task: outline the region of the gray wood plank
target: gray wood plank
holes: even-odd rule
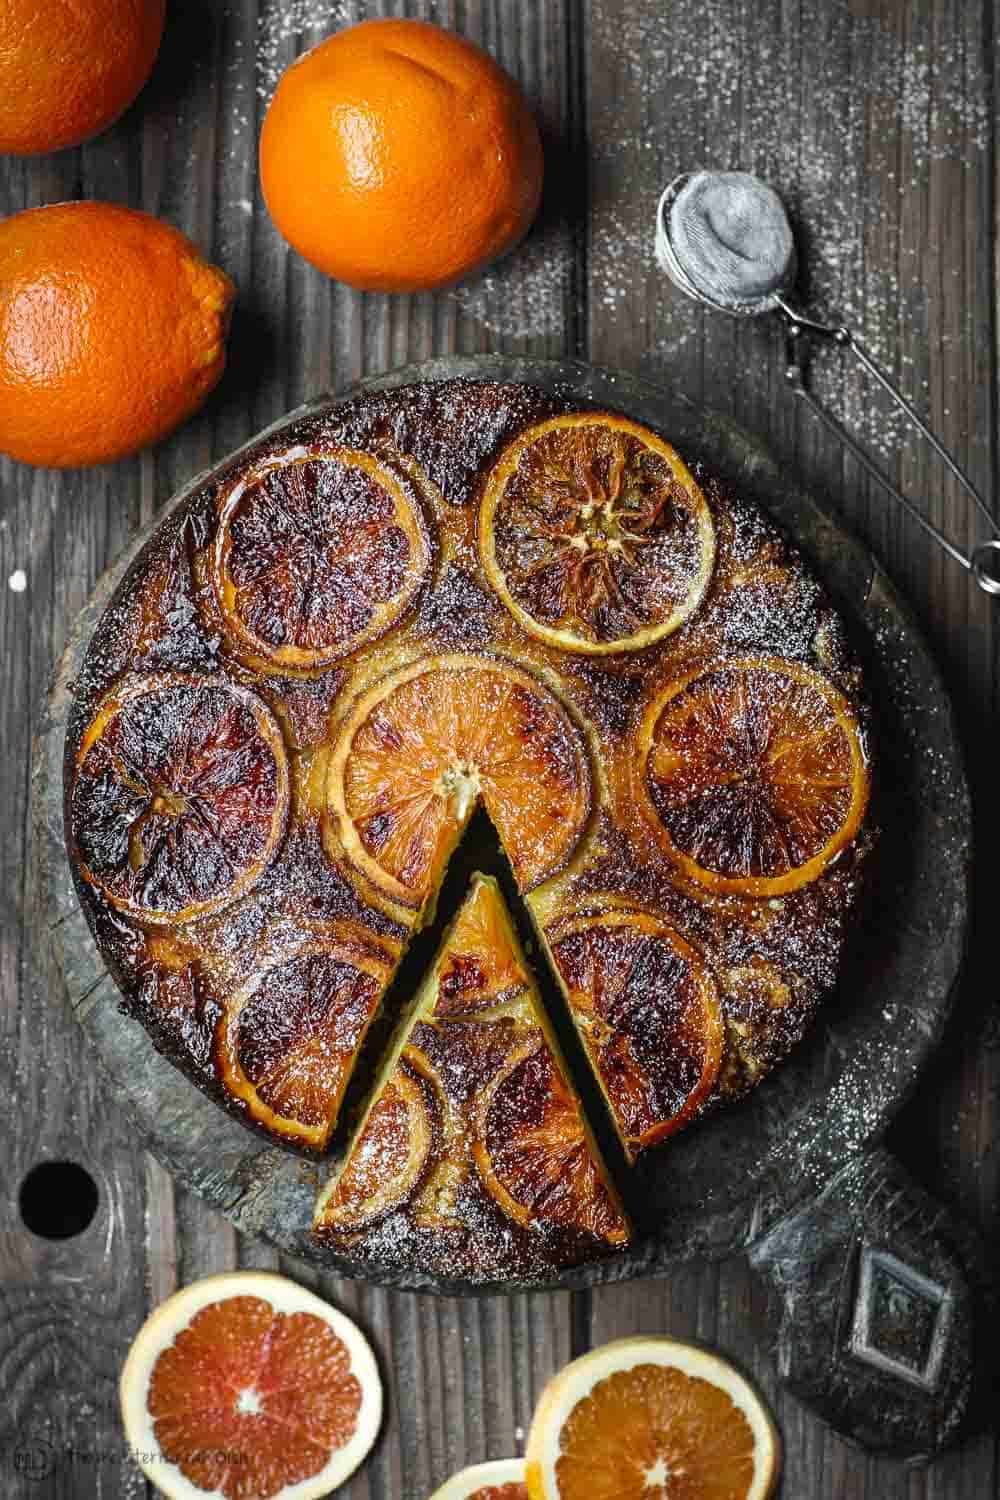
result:
[[[587,87],[591,132],[589,353],[603,362],[679,377],[692,396],[722,409],[767,438],[776,453],[837,505],[868,540],[917,610],[946,672],[967,737],[979,827],[988,835],[996,829],[996,611],[864,477],[784,390],[779,330],[704,312],[680,297],[652,267],[651,231],[657,194],[676,173],[704,165],[758,170],[782,190],[804,235],[807,290],[818,310],[849,320],[988,494],[996,491],[995,144],[994,5],[924,0],[889,5],[881,0],[673,0],[667,7],[648,0],[589,0]],[[784,1493],[856,1499],[996,1493],[996,1443],[986,1437],[917,1475],[855,1453],[776,1387],[762,1342],[761,1298],[742,1262],[694,1268],[654,1288],[603,1288],[593,1293],[592,1339],[653,1330],[709,1338],[755,1375],[775,1406],[788,1450]],[[1000,1079],[994,985],[986,1000],[987,939],[976,937],[950,1043],[892,1132],[892,1144],[932,1190],[995,1236],[997,1221],[996,1103]],[[816,357],[815,390],[940,525],[962,541],[979,535],[955,486],[867,384],[835,353]]]

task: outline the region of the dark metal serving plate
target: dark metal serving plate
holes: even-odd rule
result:
[[[883,1176],[899,1171],[884,1154],[870,1152],[933,1049],[944,1024],[962,958],[968,912],[970,808],[951,708],[940,679],[906,608],[870,554],[776,464],[755,439],[728,420],[699,408],[677,393],[582,364],[495,357],[438,359],[373,378],[335,398],[320,398],[295,414],[317,411],[364,391],[458,376],[520,381],[622,411],[664,432],[689,462],[699,459],[774,517],[795,539],[837,601],[865,665],[878,720],[879,756],[878,818],[884,830],[877,853],[869,906],[854,937],[839,987],[804,1043],[745,1102],[695,1126],[657,1155],[652,1183],[655,1229],[617,1259],[553,1278],[551,1284],[573,1288],[663,1271],[684,1258],[746,1250],[763,1266],[796,1219],[844,1193],[845,1171],[858,1177],[850,1201],[873,1201],[872,1163]],[[73,629],[38,733],[33,803],[48,882],[49,940],[58,950],[70,1002],[155,1157],[247,1234],[260,1235],[304,1259],[397,1286],[459,1293],[485,1290],[417,1275],[373,1271],[316,1245],[308,1234],[317,1178],[298,1158],[262,1142],[226,1115],[156,1052],[140,1023],[127,1019],[79,908],[64,850],[61,787],[64,736],[69,697],[95,625],[121,579],[158,526],[207,476],[194,477],[99,583]],[[859,1239],[874,1244],[867,1224]]]

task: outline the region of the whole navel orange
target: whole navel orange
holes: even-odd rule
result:
[[[28,155],[74,146],[108,128],[131,104],[148,78],[159,48],[164,22],[165,0],[0,0],[0,153]]]
[[[235,290],[227,275],[203,259],[185,235],[148,214],[113,204],[85,201],[29,209],[0,221],[0,452],[27,463],[62,468],[106,463],[138,451],[167,435],[201,405],[223,372],[230,310]]]
[[[259,154],[264,197],[277,228],[296,249],[323,271],[362,290],[411,291],[447,285],[505,252],[526,232],[538,208],[542,181],[542,149],[535,121],[516,83],[487,53],[458,35],[424,21],[378,18],[342,30],[298,60],[283,75],[264,123]]]

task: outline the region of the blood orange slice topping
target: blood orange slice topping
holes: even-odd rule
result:
[[[316,1203],[315,1229],[347,1233],[367,1227],[407,1204],[424,1181],[441,1140],[441,1112],[430,1080],[403,1058],[375,1100],[343,1171]]]
[[[528,891],[558,870],[571,855],[590,814],[591,781],[582,734],[556,696],[532,676],[506,662],[471,656],[445,656],[414,664],[377,683],[353,703],[329,763],[328,800],[346,856],[381,890],[403,905],[420,906],[438,879],[480,796],[494,822],[521,888]]]
[[[652,701],[641,725],[635,761],[636,798],[652,830],[675,864],[697,883],[725,892],[757,896],[776,896],[815,880],[858,833],[870,792],[867,757],[858,722],[848,702],[823,676],[800,664],[769,658],[750,658],[721,663],[675,682]]]
[[[704,964],[688,942],[661,919],[645,912],[617,910],[571,918],[554,925],[547,936],[586,1050],[610,1105],[627,1153],[632,1157],[686,1125],[708,1097],[719,1071],[724,1035],[717,990]]]
[[[145,1471],[166,1495],[186,1500],[199,1491],[235,1500],[316,1500],[344,1481],[370,1449],[381,1418],[381,1388],[372,1352],[356,1327],[317,1297],[282,1277],[253,1272],[224,1275],[195,1283],[164,1303],[141,1329],[122,1371],[121,1392],[125,1432]]]
[[[573,413],[533,425],[508,447],[488,477],[480,512],[479,540],[482,563],[495,589],[526,631],[562,649],[594,654],[640,649],[676,630],[701,602],[715,562],[714,528],[704,495],[675,451],[647,428],[608,413]]]
[[[363,452],[334,448],[318,455],[291,454],[238,481],[222,502],[213,565],[214,590],[228,630],[241,648],[279,667],[313,668],[336,660],[386,632],[408,611],[425,579],[431,558],[429,535],[417,501],[404,479],[386,464]]]
[[[623,1243],[629,1236],[624,1217],[602,1174],[580,1110],[548,1046],[542,1041],[514,1055],[485,1092],[480,1111],[478,1135],[474,1150],[481,1177],[490,1194],[509,1217],[524,1226],[539,1222],[586,1233],[609,1243]]]
[[[255,884],[273,856],[284,831],[289,805],[289,770],[278,724],[266,706],[251,692],[224,681],[164,675],[128,682],[105,698],[81,740],[70,800],[70,823],[84,875],[117,907],[153,921],[180,922],[226,905]]]
[[[507,1459],[478,1464],[463,1470],[453,1476],[431,1496],[431,1500],[528,1500],[528,1492],[524,1477],[525,1463],[519,1459]]]
[[[220,1025],[217,1043],[217,1071],[227,1091],[245,1104],[249,1116],[274,1134],[313,1149],[322,1148],[334,1127],[359,1047],[374,1016],[390,972],[388,960],[363,946],[332,945],[309,948],[261,970],[232,1000]]]

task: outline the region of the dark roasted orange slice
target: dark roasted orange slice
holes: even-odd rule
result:
[[[636,798],[648,824],[675,865],[696,883],[721,891],[759,897],[780,895],[816,879],[858,833],[869,795],[869,761],[851,704],[824,678],[804,665],[773,658],[748,658],[719,663],[675,681],[651,701],[640,727],[633,766]]]
[[[683,937],[659,917],[643,911],[618,909],[565,918],[549,928],[546,936],[584,1045],[610,1107],[629,1158],[683,1128],[696,1114],[711,1091],[719,1071],[724,1035],[716,986],[698,954]]]
[[[315,1150],[324,1147],[335,1124],[360,1046],[376,1011],[391,969],[388,956],[360,940],[356,942],[316,942],[259,970],[248,984],[231,998],[218,1028],[215,1049],[217,1074],[229,1094],[243,1103],[250,1117],[276,1136]]]
[[[379,681],[355,700],[341,728],[329,765],[328,802],[347,858],[381,891],[404,905],[419,908],[435,885],[480,796],[493,820],[522,890],[531,890],[562,867],[577,844],[590,812],[591,780],[583,737],[563,705],[539,680],[504,660],[452,654],[416,662]]]
[[[369,1227],[410,1202],[428,1173],[441,1140],[441,1112],[427,1070],[412,1066],[405,1052],[369,1111],[363,1131],[350,1156],[344,1171],[325,1188],[316,1205],[315,1227],[338,1233],[350,1233]]]
[[[579,1107],[549,1046],[539,1039],[516,1052],[486,1090],[481,1101],[474,1152],[480,1175],[489,1194],[511,1220],[525,1226],[541,1223],[585,1233],[612,1244],[624,1243],[630,1236],[622,1211],[599,1165],[596,1149]]]
[[[105,697],[80,742],[68,813],[83,876],[117,907],[150,921],[178,923],[224,906],[255,884],[275,853],[285,829],[289,803],[289,770],[279,728],[269,709],[251,692],[224,680],[168,675],[131,679]]]
[[[405,615],[425,581],[431,558],[430,540],[417,498],[401,473],[367,453],[333,447],[323,453],[290,452],[239,480],[222,500],[213,563],[213,588],[228,631],[242,650],[279,668],[312,668],[335,661],[385,633]]]
[[[479,516],[479,546],[483,565],[495,589],[525,631],[567,651],[601,654],[642,649],[677,629],[700,604],[713,569],[715,550],[714,526],[703,493],[674,449],[645,427],[613,414],[593,412],[558,416],[529,427],[502,454],[487,478]]]

